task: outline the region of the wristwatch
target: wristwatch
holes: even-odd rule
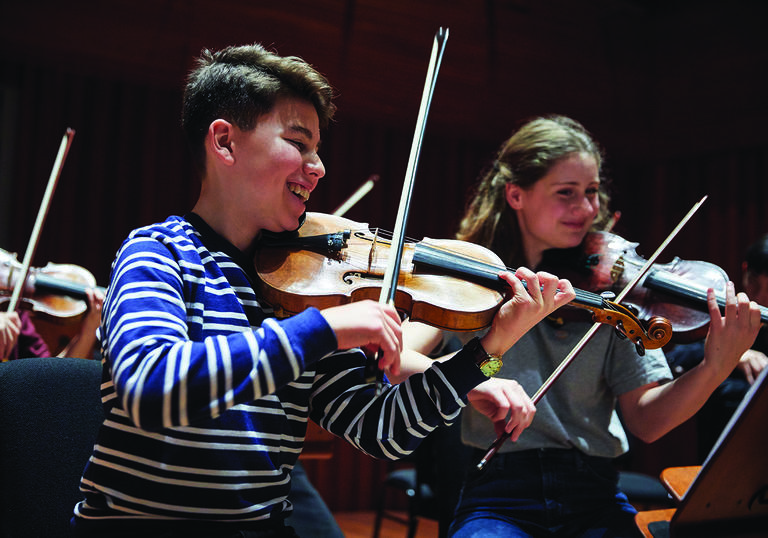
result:
[[[501,368],[503,364],[501,356],[487,353],[482,346],[478,337],[475,337],[462,347],[473,359],[482,373],[487,377],[491,377],[497,373]]]

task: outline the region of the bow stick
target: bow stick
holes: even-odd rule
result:
[[[389,251],[387,266],[384,275],[379,300],[379,304],[394,304],[398,281],[405,238],[405,226],[408,216],[410,203],[418,161],[425,129],[428,111],[430,106],[439,68],[448,36],[448,30],[441,27],[435,34],[432,50],[413,140],[398,211],[397,218]],[[377,394],[381,392],[383,381],[383,372],[374,363]]]
[[[29,271],[32,258],[36,250],[42,226],[47,215],[51,199],[61,173],[64,161],[68,153],[75,131],[68,127],[60,144],[59,150],[49,179],[27,247],[18,279],[15,285],[8,305],[7,312],[13,312],[16,308]]]
[[[704,202],[708,196],[704,196],[701,200],[694,205],[643,266],[636,276],[628,283],[615,299],[615,303],[620,303],[624,298],[647,272],[661,253]],[[534,395],[531,399],[535,406],[551,386],[559,377],[591,339],[600,327],[601,323],[594,323],[588,331],[559,365]],[[511,432],[504,432],[492,444],[476,467],[477,471],[481,471],[500,448],[511,436]]]

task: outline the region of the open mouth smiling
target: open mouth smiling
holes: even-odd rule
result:
[[[310,191],[304,187],[298,184],[292,183],[288,183],[288,189],[305,203],[310,197]]]

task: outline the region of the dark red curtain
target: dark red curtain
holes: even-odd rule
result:
[[[0,192],[5,197],[0,204],[0,247],[23,255],[62,135],[68,126],[77,131],[32,264],[40,267],[49,261],[81,265],[93,272],[100,284],[106,285],[113,255],[130,229],[190,210],[198,192],[181,138],[179,125],[180,91],[125,80],[93,77],[77,67],[3,61],[0,72],[3,110]],[[665,155],[626,152],[609,160],[609,170],[614,182],[614,207],[623,213],[615,231],[639,243],[638,252],[648,256],[696,200],[707,194],[710,199],[662,257],[663,263],[675,255],[720,264],[738,283],[740,259],[747,245],[767,230],[766,209],[768,145],[728,147],[725,143],[720,149],[703,148],[680,154],[668,149]],[[378,186],[346,216],[352,219],[392,229],[413,134],[411,125],[387,125],[370,118],[346,116],[343,107],[336,122],[325,136],[323,154],[328,174],[310,201],[310,210],[331,212],[373,173],[382,176]],[[485,140],[428,123],[408,229],[409,236],[444,238],[454,234],[469,189],[502,140]],[[372,508],[388,463],[374,461],[337,440],[334,459],[308,463],[310,475],[333,510]],[[610,158],[613,146],[626,148],[624,132],[598,132]],[[646,465],[661,468],[668,460],[660,456]],[[589,126],[591,118],[578,118]]]

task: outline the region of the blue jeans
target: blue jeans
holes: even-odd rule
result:
[[[634,521],[635,510],[617,488],[618,474],[610,459],[587,456],[577,450],[540,449],[504,454],[497,454],[480,473],[470,474],[465,484],[448,535],[458,538],[481,537],[530,537],[635,538],[641,535]]]

